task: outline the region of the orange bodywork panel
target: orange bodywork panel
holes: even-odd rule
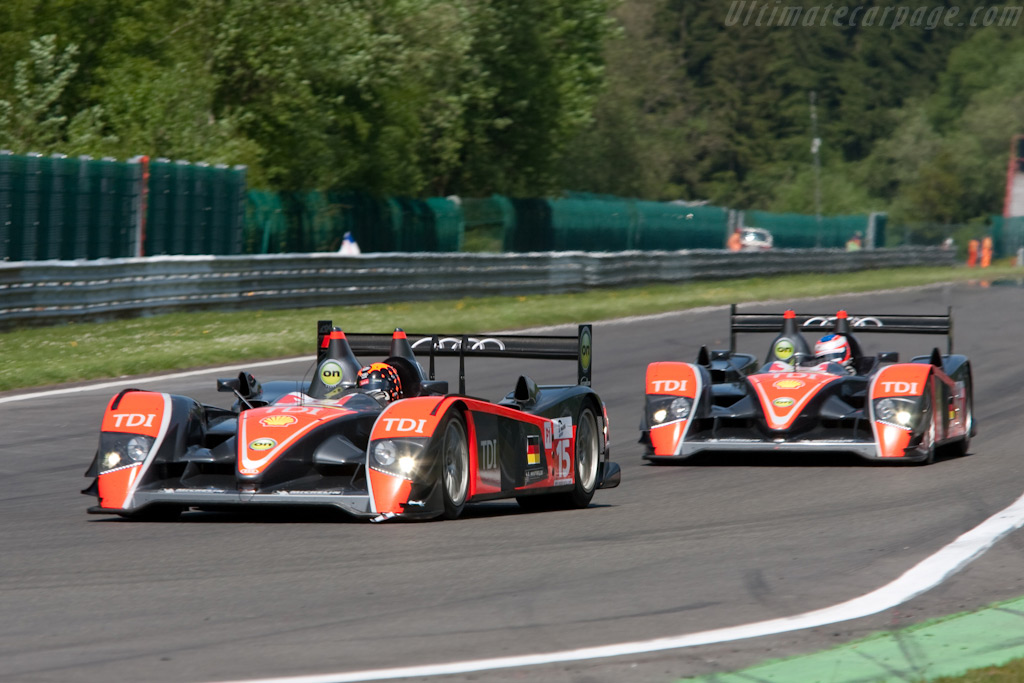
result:
[[[405,505],[409,500],[412,486],[412,482],[401,477],[369,469],[368,472],[372,494],[373,508],[380,513],[392,513],[399,514],[405,512]]]
[[[870,389],[870,400],[895,397],[904,398],[921,396],[927,389],[933,366],[922,364],[898,364],[881,369],[872,382]],[[889,458],[905,457],[912,435],[912,430],[875,419],[874,428],[880,457]]]
[[[925,390],[932,366],[924,364],[911,364],[907,363],[889,366],[881,369],[873,380],[871,390],[871,399],[891,397],[902,397],[921,396]]]
[[[157,440],[163,434],[170,419],[171,406],[169,396],[165,394],[143,391],[131,391],[112,398],[102,419],[101,430],[106,432],[144,435]],[[143,463],[138,462],[100,473],[97,482],[100,508],[123,509],[130,504]]]
[[[695,399],[700,394],[702,381],[698,370],[688,363],[674,362],[656,362],[648,365],[645,382],[647,395],[670,396],[681,396]],[[689,419],[681,419],[654,426],[650,430],[650,441],[655,455],[675,455],[681,442],[684,439]]]
[[[239,415],[237,469],[241,478],[257,477],[296,441],[313,429],[327,422],[353,413],[343,407],[344,400],[335,403],[319,402],[308,402],[304,405],[283,403],[246,410]]]
[[[783,372],[767,374],[751,375],[748,379],[759,398],[768,427],[774,430],[783,430],[788,429],[814,396],[825,386],[840,379],[840,376],[823,373],[807,372]]]

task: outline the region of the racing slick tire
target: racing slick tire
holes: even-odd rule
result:
[[[455,519],[460,516],[468,499],[469,485],[469,447],[465,420],[457,410],[453,410],[446,418],[439,431],[442,435],[439,453],[441,465],[441,485],[444,511],[441,516],[445,519]]]
[[[966,398],[965,405],[966,419],[965,424],[966,428],[964,436],[956,441],[947,445],[943,448],[944,454],[953,457],[961,457],[968,454],[972,434],[975,428],[973,414],[973,397],[970,377],[969,376],[964,388]]]
[[[590,504],[597,486],[597,479],[601,453],[597,420],[591,407],[585,406],[576,421],[576,433],[574,438],[575,470],[574,486],[571,492],[544,495],[522,496],[515,498],[521,507],[530,511],[552,509],[585,508]]]

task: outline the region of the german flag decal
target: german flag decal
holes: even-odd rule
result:
[[[527,462],[528,466],[535,466],[541,464],[541,460],[540,439],[539,435],[527,435]]]

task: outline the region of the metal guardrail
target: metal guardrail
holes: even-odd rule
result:
[[[0,327],[72,320],[100,320],[196,310],[247,310],[299,308],[506,295],[528,295],[579,292],[598,287],[615,287],[804,272],[837,273],[878,268],[953,265],[956,253],[935,247],[908,247],[852,252],[830,249],[732,253],[723,250],[529,253],[480,254],[474,253],[381,253],[352,257],[328,253],[239,256],[171,256],[71,261],[0,262]]]

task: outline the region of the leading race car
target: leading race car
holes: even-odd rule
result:
[[[591,326],[581,325],[577,336],[500,335],[487,337],[407,335],[399,328],[393,335],[345,334],[326,320],[318,324],[316,369],[311,381],[274,381],[262,385],[249,373],[218,381],[218,390],[235,394],[234,406],[220,409],[180,395],[133,389],[123,390],[111,399],[103,416],[98,451],[86,475],[95,479],[84,492],[100,499],[88,512],[134,518],[173,519],[187,509],[211,510],[281,506],[323,506],[337,508],[358,518],[455,518],[473,501],[515,497],[524,508],[587,507],[596,489],[617,486],[621,469],[609,459],[606,410],[591,386]],[[523,374],[511,392],[497,403],[465,395],[465,358],[502,357],[573,360],[578,364],[578,384],[542,386]],[[459,356],[459,393],[449,393],[447,382],[434,379],[434,356]],[[355,353],[388,355],[384,362],[361,367]],[[424,372],[413,349],[429,356],[429,374]]]
[[[848,452],[876,461],[932,462],[939,449],[954,455],[966,454],[977,427],[973,413],[971,365],[965,356],[952,353],[952,315],[882,315],[851,317],[841,310],[835,316],[817,315],[738,313],[734,304],[730,316],[730,349],[710,352],[702,347],[696,363],[656,362],[647,367],[645,408],[639,441],[647,446],[644,457],[652,462],[680,460],[705,451],[749,451],[772,452],[816,451]],[[947,336],[947,353],[937,349],[902,363],[894,351],[865,356],[857,336],[862,333],[941,334]],[[736,335],[740,333],[778,332],[763,364],[754,354],[736,352]],[[800,329],[825,333],[813,354]]]

